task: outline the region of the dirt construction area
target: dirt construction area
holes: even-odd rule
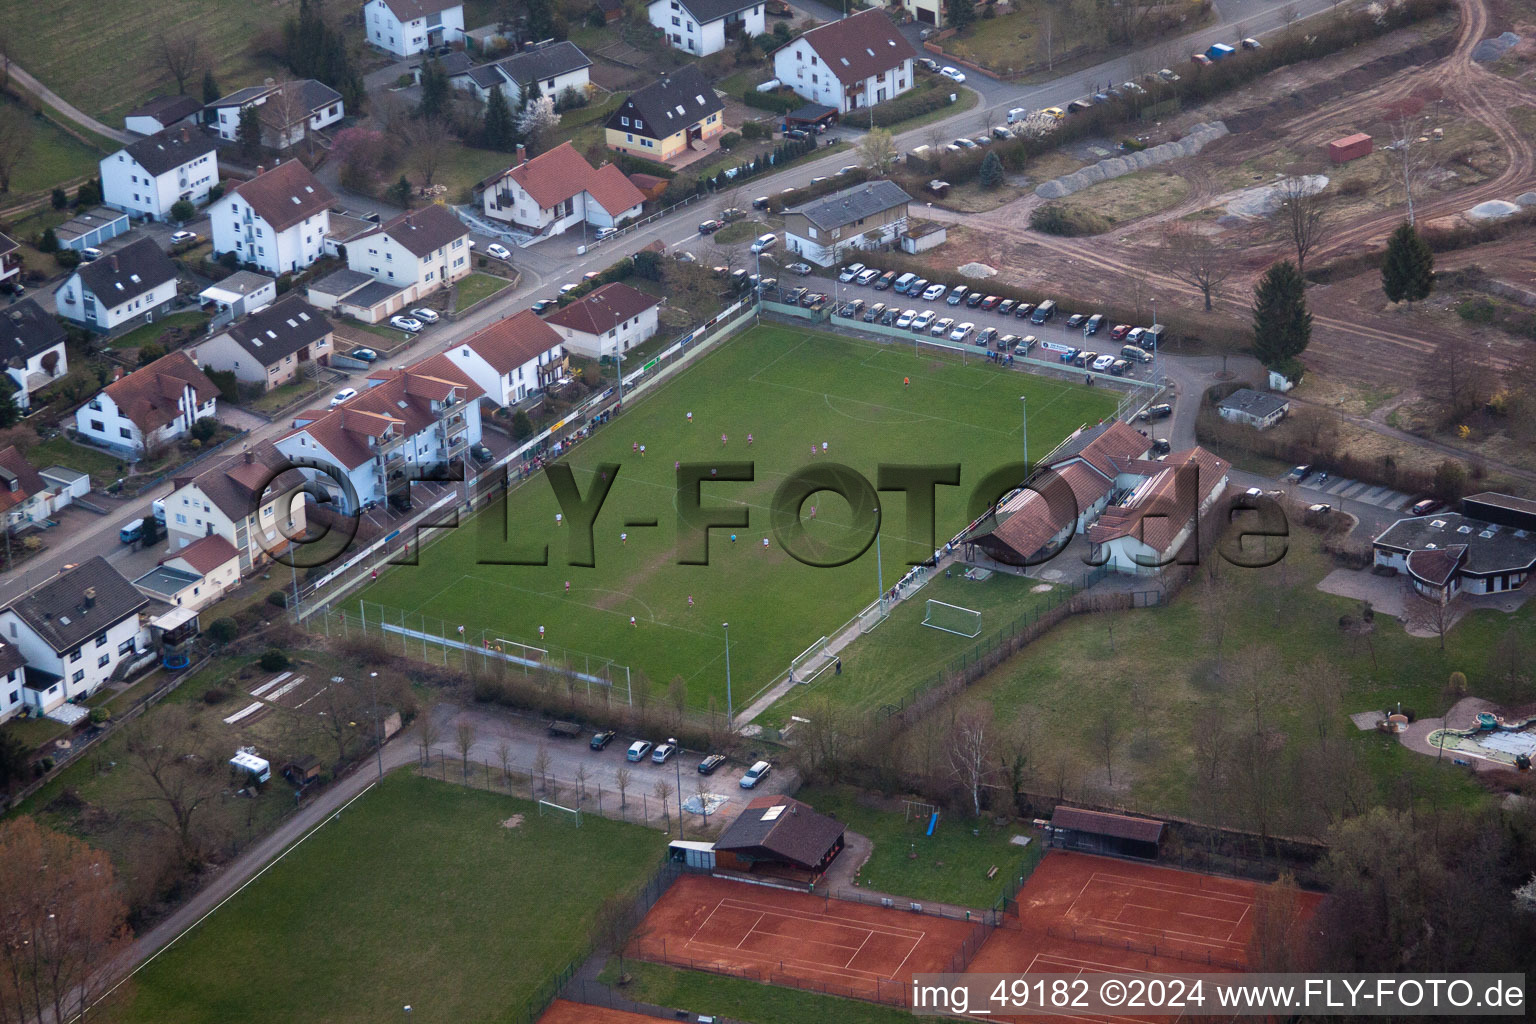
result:
[[[904,1001],[912,974],[951,971],[955,956],[976,929],[975,923],[828,899],[821,896],[712,877],[684,875],[657,902],[630,943],[629,955],[637,958],[748,977],[764,982],[898,1004]]]

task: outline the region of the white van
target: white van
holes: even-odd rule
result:
[[[1007,123],[1011,125],[1025,120],[1028,116],[1028,112],[1025,108],[1019,107],[1010,109],[1007,113]]]
[[[758,237],[752,244],[750,248],[754,254],[760,254],[774,247],[778,240],[776,234],[769,233]]]

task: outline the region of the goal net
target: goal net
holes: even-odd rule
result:
[[[794,682],[803,684],[812,682],[832,665],[835,659],[827,653],[828,638],[823,636],[792,660],[790,668],[790,675]]]
[[[884,621],[889,615],[888,601],[883,596],[859,615],[859,627],[861,633],[869,633]]]
[[[577,826],[581,826],[581,811],[576,808],[565,807],[546,800],[540,799],[538,803],[538,812],[541,817],[552,816],[573,822]]]
[[[982,614],[978,611],[932,599],[926,601],[926,611],[923,625],[969,638],[975,638],[982,631]]]
[[[542,663],[548,659],[548,650],[508,639],[498,637],[490,642],[496,652],[510,655],[515,658],[524,659],[531,662]]]

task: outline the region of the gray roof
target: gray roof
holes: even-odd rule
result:
[[[240,270],[216,282],[203,291],[220,290],[241,295],[249,294],[274,284],[274,279],[269,276],[250,271]]]
[[[467,77],[481,89],[488,91],[494,88],[507,85],[508,80],[496,64],[486,64],[467,69],[462,75]]]
[[[40,305],[31,298],[26,298],[0,310],[0,364],[10,364],[12,360],[26,360],[64,342],[67,337],[65,330],[55,317],[44,311]]]
[[[309,290],[314,293],[335,298],[342,298],[373,282],[373,278],[365,273],[349,269],[340,269],[309,285]]]
[[[99,206],[88,211],[79,214],[55,228],[55,234],[62,241],[74,239],[116,222],[130,219],[126,212],[103,206]]]
[[[788,796],[764,796],[751,800],[741,814],[723,831],[714,844],[716,850],[735,851],[760,859],[766,857],[788,861],[804,868],[816,868],[846,831],[841,823],[812,809],[809,805]]]
[[[604,126],[622,131],[637,131],[630,125],[624,125],[620,118],[639,119],[645,124],[638,132],[650,138],[663,139],[700,121],[711,113],[723,111],[725,105],[697,65],[686,65],[633,93],[607,119]]]
[[[830,231],[911,202],[911,197],[899,186],[888,180],[881,179],[855,186],[786,210],[784,215],[797,214],[804,215],[810,223],[822,230]]]
[[[383,282],[372,281],[361,289],[346,296],[345,300],[348,304],[363,307],[370,307],[384,301],[404,289],[403,287]]]
[[[472,59],[467,52],[460,50],[455,50],[436,59],[446,74],[451,77],[464,73],[473,65]],[[422,68],[431,62],[432,58],[428,58],[409,65],[413,69]]]
[[[299,83],[302,98],[309,110],[316,111],[341,101],[342,97],[340,93],[328,85],[313,79],[306,79]]]
[[[25,660],[18,648],[13,644],[0,642],[0,676],[8,675],[12,672],[25,667]]]
[[[1059,806],[1054,810],[1051,820],[1052,827],[1078,831],[1142,842],[1159,843],[1165,825],[1161,821],[1108,812]]]
[[[264,366],[270,366],[325,337],[332,331],[332,326],[321,312],[296,295],[289,295],[226,328],[225,332]]]
[[[140,117],[152,117],[164,126],[168,126],[195,114],[203,109],[203,104],[189,95],[163,95],[154,98],[125,115],[127,118]]]
[[[571,41],[561,41],[537,49],[521,52],[497,62],[508,78],[520,85],[535,80],[549,79],[590,66],[593,62]]]
[[[145,607],[149,600],[101,556],[96,556],[71,569],[63,572],[17,598],[8,607],[58,653],[66,653]]]
[[[216,150],[216,142],[211,134],[186,126],[168,128],[150,136],[128,144],[125,148],[130,157],[142,167],[155,176],[166,173]]]
[[[143,238],[88,263],[82,264],[76,269],[86,287],[111,308],[177,277],[176,266],[153,239]]]
[[[208,105],[208,108],[218,108],[234,106],[240,106],[260,98],[275,90],[277,85],[264,85],[243,88],[225,96]]]
[[[199,575],[182,570],[163,566],[158,566],[134,581],[133,585],[141,590],[148,590],[168,600],[188,587],[197,583],[203,578]]]
[[[1536,533],[1492,524],[1457,513],[1446,512],[1425,516],[1400,519],[1375,539],[1374,545],[1405,552],[1429,549],[1445,549],[1455,545],[1466,545],[1467,560],[1461,571],[1477,575],[1494,574],[1536,567]]]
[[[1243,387],[1218,404],[1218,409],[1240,411],[1260,419],[1267,418],[1275,413],[1287,409],[1290,401],[1278,395],[1259,392]]]
[[[701,25],[747,9],[763,1],[761,0],[679,0],[683,7],[689,11]],[[652,0],[651,6],[662,0]]]

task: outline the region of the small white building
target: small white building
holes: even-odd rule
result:
[[[742,35],[757,36],[764,33],[765,25],[764,0],[653,0],[647,6],[649,22],[663,31],[672,47],[697,56],[704,56],[720,51]]]
[[[287,294],[280,300],[230,324],[222,330],[184,349],[203,369],[232,372],[237,380],[269,390],[296,381],[306,363],[328,364],[333,350],[333,327],[324,315],[295,294]]]
[[[32,298],[26,298],[0,310],[0,362],[14,386],[13,400],[22,411],[30,409],[30,396],[63,376],[68,372],[66,345],[67,333],[55,317],[49,314]]]
[[[137,458],[146,450],[175,441],[187,433],[196,420],[215,415],[218,389],[183,351],[175,351],[111,383],[76,412],[76,429],[83,438]]]
[[[173,555],[209,536],[221,537],[235,547],[241,574],[260,568],[289,548],[289,538],[303,536],[308,521],[303,477],[270,442],[261,442],[245,450],[173,480],[173,490],[164,500],[169,548]]]
[[[559,333],[530,310],[524,310],[476,332],[443,354],[472,381],[489,401],[500,407],[509,407],[539,391],[565,374],[567,364]]]
[[[181,94],[156,97],[125,115],[124,127],[127,131],[146,136],[153,135],[171,128],[183,125],[196,128],[200,125],[204,105],[192,96]]]
[[[1225,421],[1245,424],[1261,430],[1274,426],[1289,412],[1289,400],[1278,395],[1260,392],[1247,388],[1241,388],[1217,404],[1217,413]]]
[[[363,14],[368,42],[398,56],[408,57],[431,48],[463,41],[465,28],[462,0],[370,0],[364,5]]]
[[[329,227],[329,211],[336,198],[297,160],[288,160],[268,170],[258,168],[258,176],[236,186],[208,207],[215,253],[234,252],[243,262],[275,276],[305,268],[322,256]]]
[[[173,552],[161,560],[157,567],[134,581],[135,587],[148,596],[164,603],[197,611],[218,600],[240,584],[240,555],[234,546],[222,536],[211,534]]]
[[[99,161],[103,203],[139,218],[160,221],[170,220],[170,208],[182,199],[196,206],[203,204],[219,178],[215,139],[205,132],[185,125],[171,128],[131,143]]]
[[[657,332],[659,299],[621,282],[614,282],[602,286],[546,317],[545,322],[557,331],[565,351],[596,359],[622,353],[652,337]]]
[[[199,292],[202,301],[235,318],[252,314],[276,300],[276,281],[273,277],[248,271],[238,271]]]
[[[885,102],[913,88],[913,63],[917,53],[882,9],[872,8],[813,29],[777,50],[774,54],[775,77],[812,103],[830,106],[843,113]]]
[[[177,267],[153,239],[143,238],[88,263],[81,263],[54,292],[55,306],[59,315],[100,332],[107,332],[135,322],[151,322],[155,317],[169,312],[178,288]]]
[[[354,239],[346,244],[347,265],[351,270],[368,274],[372,279],[406,290],[401,304],[412,303],[468,275],[471,271],[471,243],[469,228],[443,204],[432,204],[422,209],[404,212],[381,226],[374,232]]]
[[[569,141],[530,160],[521,144],[517,148],[517,164],[480,184],[484,215],[540,237],[550,237],[585,222],[593,227],[610,227],[639,216],[646,198],[615,164],[607,163],[594,169]]]
[[[20,595],[0,610],[0,638],[17,648],[26,662],[26,681],[19,697],[37,715],[51,711],[65,702],[89,696],[107,682],[124,662],[132,662],[148,642],[147,631],[140,628],[140,613],[150,601],[101,556],[95,556]],[[18,709],[7,690],[0,705],[0,717]]]

